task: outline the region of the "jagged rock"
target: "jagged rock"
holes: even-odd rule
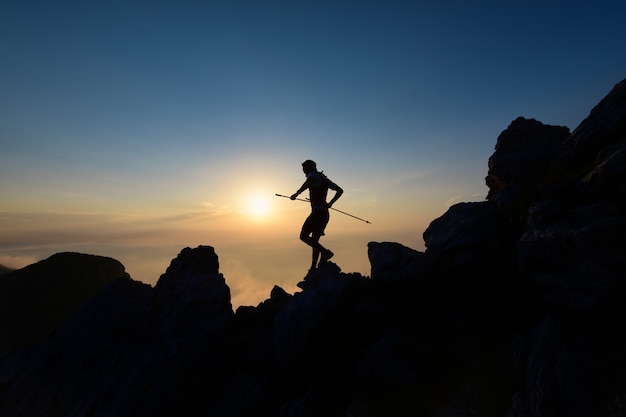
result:
[[[500,211],[515,223],[525,223],[529,204],[537,198],[551,161],[556,157],[561,149],[562,143],[571,133],[567,127],[546,125],[536,120],[519,117],[512,122],[498,137],[494,152],[488,160],[488,174],[485,180],[489,189],[487,199],[497,204]]]
[[[276,317],[273,339],[278,362],[281,367],[285,370],[289,369],[306,354],[311,345],[311,339],[316,329],[323,329],[320,324],[325,321],[332,320],[333,315],[342,305],[344,293],[354,281],[361,278],[359,274],[353,275],[342,274],[340,268],[332,262],[328,262],[310,274],[305,280],[308,284],[303,292],[295,295],[293,300],[286,304]]]
[[[493,264],[500,264],[506,261],[510,261],[509,256],[514,243],[510,224],[498,209],[496,205],[489,201],[474,203],[459,203],[451,206],[445,214],[431,222],[423,234],[426,249],[426,253],[450,269],[472,267]]]
[[[519,364],[526,373],[524,391],[516,394],[508,414],[513,417],[540,416],[624,416],[624,399],[626,399],[626,387],[620,377],[626,368],[626,358],[624,354],[626,347],[626,336],[615,327],[626,311],[621,307],[616,309],[582,314],[572,314],[566,310],[559,309],[551,310],[540,323],[524,334],[517,346]]]
[[[0,397],[0,415],[11,416],[30,410],[29,415],[89,415],[95,408],[117,416],[147,415],[164,416],[184,414],[196,409],[211,390],[225,371],[226,359],[229,354],[225,336],[232,314],[229,291],[216,267],[217,258],[212,247],[200,247],[194,250],[185,248],[155,286],[170,289],[167,295],[147,285],[124,278],[111,282],[87,304],[73,315],[49,338],[29,352],[17,352],[4,358],[0,381],[0,387],[6,394]],[[43,386],[36,382],[45,375],[46,382]],[[151,401],[137,401],[144,397]]]
[[[547,296],[555,303],[575,308],[588,308],[623,299],[626,292],[626,258],[620,254],[626,253],[626,218],[625,214],[626,172],[626,82],[621,82],[595,107],[589,115],[564,143],[564,148],[550,168],[550,182],[546,188],[546,198],[535,202],[529,209],[528,227],[519,243],[520,270],[538,284],[545,288]],[[569,183],[564,183],[564,179],[573,180]]]
[[[616,148],[615,146],[625,140],[624,132],[626,132],[626,79],[614,86],[612,90],[593,108],[588,116],[563,143],[563,150],[551,165],[550,175],[556,180],[575,182],[594,170],[599,165],[610,155],[623,148],[623,144]],[[623,192],[625,185],[616,183],[614,190],[618,189]]]
[[[155,287],[152,301],[150,305],[150,314],[157,319],[159,327],[158,332],[164,332],[164,338],[174,337],[187,346],[193,346],[209,342],[214,331],[220,332],[227,327],[233,315],[230,299],[230,290],[219,270],[218,258],[211,246],[200,246],[194,249],[186,248],[181,251],[177,258],[172,261],[165,274],[161,276]]]
[[[579,309],[587,309],[613,303],[623,299],[626,289],[626,260],[622,255],[626,250],[626,217],[617,210],[598,203],[576,208],[555,200],[544,200],[531,205],[528,228],[519,241],[518,257],[520,273],[525,275],[542,288],[545,299],[554,304]]]
[[[624,172],[624,158],[626,144],[626,80],[616,85],[563,144],[563,149],[551,164],[547,182],[544,186],[544,198],[533,203],[529,210],[527,231],[520,238],[518,246],[519,272],[536,285],[542,298],[553,311],[522,340],[531,347],[522,360],[528,374],[525,391],[517,395],[511,413],[516,416],[552,415],[557,416],[586,415],[623,415],[626,390],[623,384],[616,382],[615,377],[625,373],[624,348],[625,338],[614,330],[625,313],[623,306],[626,293],[626,261],[623,255],[626,249],[626,222]]]
[[[272,337],[276,314],[294,297],[278,286],[274,286],[270,293],[270,298],[260,303],[257,307],[241,306],[237,309],[234,319],[232,333],[236,335],[236,340],[233,346],[235,352],[232,371],[222,383],[223,387],[220,391],[220,395],[212,405],[206,415],[219,416],[226,415],[235,416],[268,415],[275,407],[273,393],[279,383],[271,377],[275,374],[276,362],[272,341]]]
[[[382,284],[406,281],[411,281],[423,279],[430,276],[433,270],[432,259],[423,253],[394,242],[370,242],[368,245],[368,256],[371,267],[371,278],[373,282]]]

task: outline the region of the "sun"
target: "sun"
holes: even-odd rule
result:
[[[252,196],[248,201],[248,212],[250,216],[256,219],[263,219],[267,217],[269,213],[270,204],[268,198],[261,196]]]

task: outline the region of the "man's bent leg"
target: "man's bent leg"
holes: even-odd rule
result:
[[[310,270],[312,270],[316,269],[318,260],[320,253],[320,252],[318,249],[314,248],[312,250],[312,261],[311,265]]]
[[[327,220],[324,216],[314,212],[305,220],[300,234],[300,238],[303,242],[312,247],[312,260],[311,269],[315,269],[317,267],[317,263],[321,254],[322,261],[325,257],[327,261],[332,255],[328,256],[329,251],[322,246],[319,242],[320,237],[323,235],[323,231]]]
[[[311,236],[301,235],[300,237],[303,242],[312,247],[312,258],[311,269],[315,269],[317,265],[318,260],[321,254],[328,251],[319,243],[320,236],[314,236],[316,235]]]
[[[314,234],[314,235],[310,237],[311,241],[313,242],[312,247],[312,260],[311,269],[315,269],[317,266],[318,260],[321,254],[327,251],[319,242],[320,236]]]

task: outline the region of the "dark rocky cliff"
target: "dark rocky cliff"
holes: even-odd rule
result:
[[[0,353],[11,347],[23,347],[41,340],[107,284],[121,277],[129,277],[121,263],[115,259],[99,256],[67,252],[56,254],[45,260],[18,270],[7,270],[0,275]]]
[[[424,234],[425,253],[391,242],[370,242],[371,276],[343,272],[334,262],[325,264],[299,284],[303,291],[290,295],[277,286],[260,305],[232,310],[228,285],[219,271],[218,258],[211,246],[183,249],[153,289],[125,277],[110,283],[38,345],[6,352],[0,360],[0,416],[212,416],[504,416],[515,417],[626,416],[626,336],[621,327],[626,311],[626,83],[617,84],[574,131],[524,118],[515,119],[499,136],[486,179],[489,191],[485,202],[457,204],[432,222]]]

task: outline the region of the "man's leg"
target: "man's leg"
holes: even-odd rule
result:
[[[311,270],[315,269],[317,266],[317,264],[320,254],[324,249],[319,243],[319,238],[321,237],[317,236],[313,235],[312,237],[311,235],[311,241],[315,243],[312,245],[312,259]]]
[[[323,235],[324,228],[328,221],[328,215],[324,213],[314,212],[313,211],[305,221],[301,230],[300,238],[303,242],[312,247],[312,260],[311,269],[316,269],[318,260],[321,256],[323,263],[332,257],[332,252],[324,248],[319,242],[320,237]]]
[[[317,239],[319,240],[319,237],[324,235],[325,229],[329,221],[329,212],[327,211],[321,212],[318,220],[319,222],[315,231],[318,237]],[[334,254],[329,250],[325,248],[320,245],[320,256],[321,254],[320,264],[326,262],[333,257]]]
[[[315,269],[317,265],[317,262],[320,256],[320,254],[325,252],[326,250],[319,242],[320,236],[314,234],[312,235],[305,234],[304,228],[303,231],[300,235],[300,238],[303,242],[312,247],[312,260],[311,269]]]

